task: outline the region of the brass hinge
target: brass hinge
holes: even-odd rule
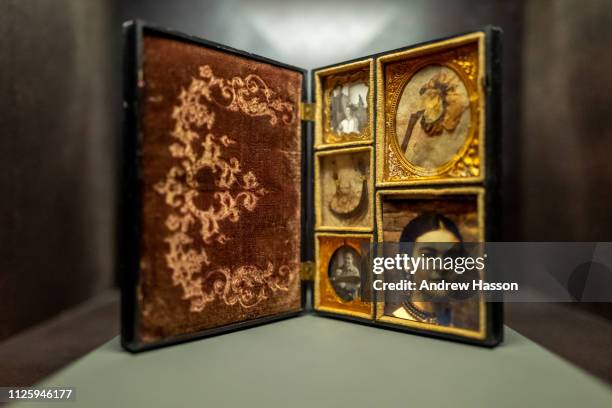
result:
[[[311,261],[301,262],[300,275],[300,279],[303,281],[313,281],[314,277],[314,262]]]
[[[300,106],[300,112],[301,120],[308,121],[314,121],[315,119],[315,104],[313,103],[307,103],[303,102]]]

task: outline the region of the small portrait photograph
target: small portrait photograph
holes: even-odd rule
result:
[[[373,87],[374,79],[372,75],[373,65],[373,59],[347,64],[350,66],[334,67],[315,72],[315,90],[317,101],[321,101],[321,117],[315,124],[315,148],[326,147],[332,145],[359,144],[369,144],[372,139],[372,128],[371,124],[373,112]]]
[[[464,257],[469,255],[466,243],[481,242],[483,238],[483,226],[479,224],[479,198],[477,194],[467,194],[435,197],[412,193],[405,195],[383,195],[381,200],[382,224],[381,228],[384,242],[400,244],[399,251],[411,257],[431,257],[435,258]],[[453,292],[446,290],[425,289],[417,291],[385,291],[381,320],[391,317],[391,321],[407,324],[414,322],[463,329],[469,332],[480,333],[484,323],[481,319],[481,312],[484,307],[479,296],[466,296],[466,292]],[[414,271],[385,271],[384,282],[413,281],[419,288],[424,280],[430,283],[470,281],[479,278],[479,272],[475,271],[458,274],[451,270],[440,268],[419,268]]]
[[[443,166],[455,157],[466,143],[468,138],[471,122],[471,116],[469,96],[465,85],[459,75],[451,68],[440,65],[429,65],[417,71],[406,84],[400,96],[396,114],[395,135],[399,151],[412,165],[430,170]]]
[[[372,229],[372,197],[371,188],[372,184],[371,175],[371,148],[355,148],[333,152],[322,152],[317,154],[318,177],[317,184],[317,201],[315,210],[317,214],[317,225],[321,228],[356,230]]]
[[[366,318],[373,318],[373,313],[371,282],[368,266],[368,255],[372,241],[372,234],[351,234],[317,233],[315,237],[315,252],[316,266],[315,270],[314,301],[315,309]]]
[[[330,112],[329,125],[334,132],[342,135],[347,134],[358,134],[368,125],[368,85],[363,82],[336,85],[332,90],[330,98]]]
[[[329,264],[328,273],[328,278],[338,297],[345,301],[351,301],[360,298],[361,284],[361,257],[355,249],[348,245],[344,245],[336,250],[332,256]]]

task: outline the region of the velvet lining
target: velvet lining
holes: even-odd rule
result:
[[[141,256],[138,295],[138,338],[144,342],[151,342],[228,324],[299,309],[301,142],[299,107],[302,85],[301,73],[184,41],[149,35],[144,36],[142,91],[141,175],[143,186],[143,202]]]

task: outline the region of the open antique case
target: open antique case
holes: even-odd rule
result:
[[[122,281],[122,345],[133,352],[246,327],[296,315],[305,309],[306,291],[312,291],[314,313],[373,325],[492,346],[502,339],[502,304],[481,301],[462,306],[442,323],[412,308],[408,302],[363,295],[371,276],[364,251],[375,242],[395,242],[422,232],[425,224],[448,228],[459,241],[473,242],[496,241],[500,122],[499,30],[493,28],[337,64],[312,71],[312,102],[307,102],[307,71],[186,35],[135,22],[126,24],[124,101],[125,127],[121,148],[122,166],[119,226],[119,265]]]

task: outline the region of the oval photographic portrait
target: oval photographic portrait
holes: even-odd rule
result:
[[[360,299],[361,283],[361,257],[355,249],[347,245],[343,245],[335,251],[330,260],[328,271],[329,280],[338,297],[344,301],[351,301]]]
[[[397,142],[400,152],[412,165],[430,170],[443,166],[454,158],[461,150],[468,138],[471,119],[470,106],[468,92],[464,83],[457,73],[449,67],[438,65],[429,65],[417,71],[406,84],[402,92],[397,107],[395,127]]]

